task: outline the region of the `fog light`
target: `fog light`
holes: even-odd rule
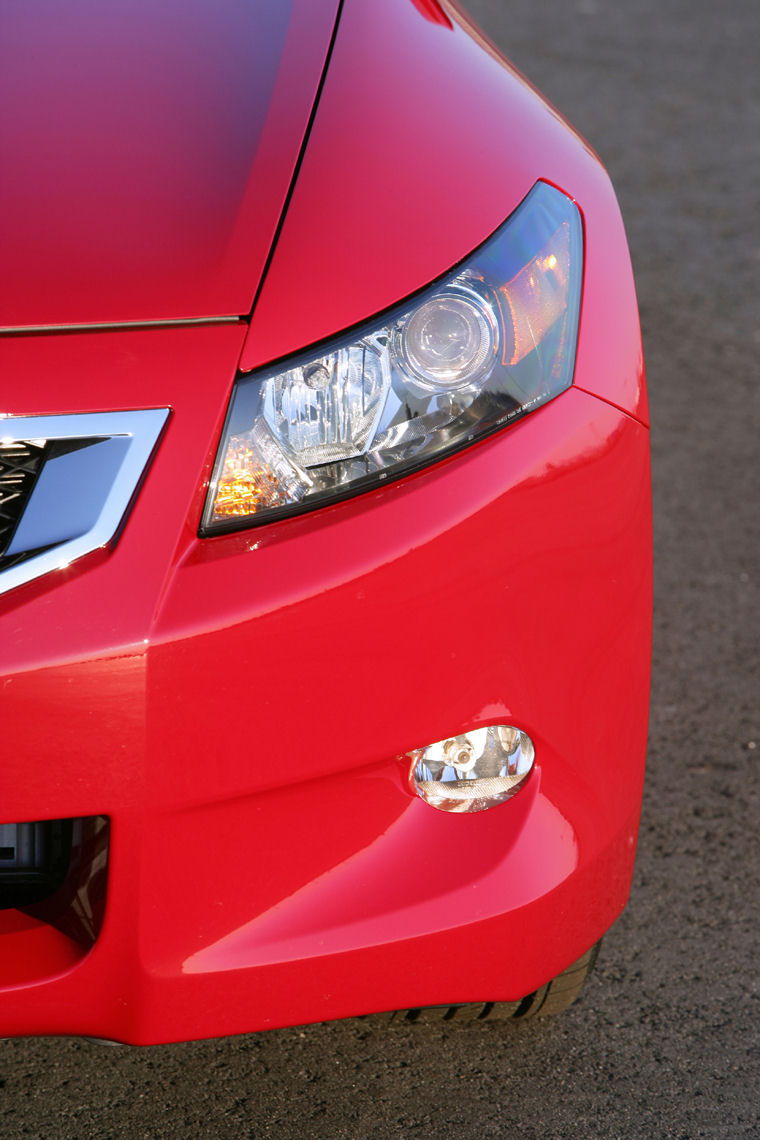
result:
[[[497,725],[475,730],[437,742],[408,754],[412,764],[412,780],[416,793],[430,805],[444,811],[464,813],[482,811],[497,805],[512,796],[521,788],[532,768],[535,754],[533,743],[527,734],[514,726]]]

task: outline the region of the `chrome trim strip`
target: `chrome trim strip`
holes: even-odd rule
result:
[[[5,335],[32,334],[54,332],[106,331],[124,329],[157,328],[184,326],[248,323],[244,316],[224,316],[220,317],[163,319],[159,320],[142,320],[119,322],[114,322],[12,326],[0,326],[0,336]]]
[[[118,440],[126,443],[118,467],[101,489],[103,498],[97,503],[94,519],[85,531],[0,572],[0,594],[47,573],[63,568],[84,555],[109,544],[116,537],[169,416],[169,408],[104,413],[17,417],[0,417],[0,444],[30,439],[71,441],[82,440]],[[23,512],[28,512],[38,490],[36,485]],[[63,498],[57,509],[65,514],[67,501]],[[87,489],[92,494],[92,482]]]

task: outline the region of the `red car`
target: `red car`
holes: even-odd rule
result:
[[[0,135],[0,681],[3,751],[0,773],[0,1034],[79,1034],[140,1044],[439,1005],[444,1016],[545,1013],[568,1005],[629,892],[641,799],[648,702],[651,610],[649,443],[641,342],[629,256],[615,196],[597,156],[457,9],[440,0],[230,0],[220,4],[79,0],[70,6],[13,5],[3,14]]]

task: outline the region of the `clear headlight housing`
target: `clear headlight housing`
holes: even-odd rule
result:
[[[568,197],[545,183],[538,183],[512,216],[456,271],[391,313],[323,347],[237,379],[209,489],[201,527],[204,535],[247,527],[312,509],[373,487],[435,461],[511,423],[569,387],[573,375],[582,275],[582,229],[578,210]]]

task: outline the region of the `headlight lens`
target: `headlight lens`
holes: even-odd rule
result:
[[[201,533],[206,535],[253,525],[314,508],[370,488],[436,460],[512,422],[560,393],[572,383],[582,275],[582,233],[578,209],[564,194],[540,182],[503,226],[457,271],[383,319],[339,339],[319,356],[312,350],[275,367],[239,378],[236,383],[204,510]]]

